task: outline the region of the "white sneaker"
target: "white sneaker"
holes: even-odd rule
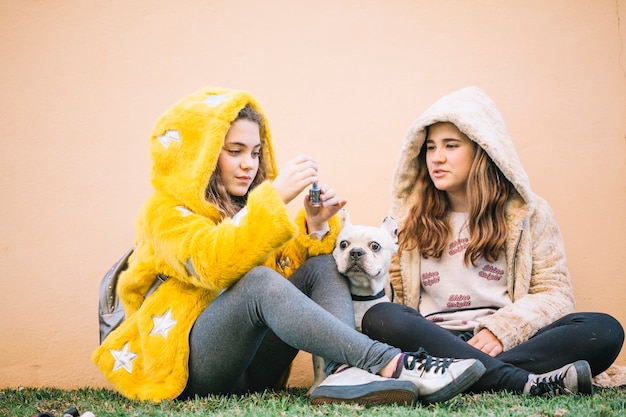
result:
[[[329,403],[355,403],[367,406],[392,404],[403,405],[414,405],[418,397],[418,390],[412,382],[379,376],[355,367],[349,367],[327,377],[310,395],[311,404],[318,405]]]
[[[402,371],[397,379],[414,382],[418,390],[419,399],[422,403],[427,404],[446,401],[467,389],[483,375],[486,369],[482,363],[475,359],[436,358],[430,355],[421,347],[417,352],[404,354]]]
[[[590,367],[587,361],[580,360],[564,366],[556,370],[542,374],[531,374],[527,383],[524,389],[524,393],[529,393],[532,395],[556,395],[561,394],[566,395],[577,394],[592,395],[592,375]]]

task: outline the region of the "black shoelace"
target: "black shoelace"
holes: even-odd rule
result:
[[[418,369],[428,372],[434,367],[433,373],[439,372],[443,374],[446,370],[456,359],[450,358],[440,358],[431,356],[427,351],[421,348],[416,352],[405,354],[403,360],[405,368],[411,370],[415,369],[416,364],[420,363]]]
[[[564,374],[560,374],[562,375],[541,378],[532,385],[530,389],[530,395],[557,394],[564,394],[569,393],[564,384]]]

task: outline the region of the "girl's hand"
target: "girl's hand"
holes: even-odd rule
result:
[[[294,158],[287,162],[285,166],[280,170],[278,175],[273,182],[273,185],[279,194],[285,205],[289,203],[307,187],[318,181],[317,172],[317,164],[310,156],[302,155]]]
[[[306,220],[309,234],[310,233],[323,230],[327,230],[327,221],[346,205],[347,200],[341,200],[336,196],[336,191],[323,184],[320,188],[320,205],[313,206],[310,202],[310,198],[308,194],[304,197],[304,205],[306,213]]]
[[[467,343],[479,350],[493,357],[495,357],[503,352],[503,345],[499,340],[492,332],[485,328],[484,328],[472,337]]]

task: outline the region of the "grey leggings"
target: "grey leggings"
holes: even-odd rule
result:
[[[354,316],[347,280],[337,272],[333,258],[329,254],[308,259],[288,280],[267,267],[257,267],[250,271],[206,308],[197,319],[190,334],[189,378],[181,399],[196,395],[203,396],[212,393],[242,393],[275,387],[299,351],[302,350],[327,359],[327,371],[339,364],[347,364],[376,373],[396,356],[401,350],[374,340],[354,330]]]

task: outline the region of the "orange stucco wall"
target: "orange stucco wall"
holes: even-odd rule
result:
[[[495,99],[506,119],[535,191],[550,201],[563,232],[579,310],[604,311],[614,315],[626,326],[626,54],[626,0],[431,1],[421,0],[211,1],[0,0],[0,145],[0,387],[31,386],[108,386],[89,358],[98,341],[96,314],[97,292],[101,276],[132,242],[135,216],[149,192],[148,134],[159,115],[179,98],[207,84],[252,90],[270,117],[279,164],[303,151],[318,159],[321,178],[345,196],[354,222],[378,224],[388,210],[390,178],[403,135],[413,119],[440,96],[466,85],[479,85]],[[305,386],[309,377],[308,357],[301,356],[290,383]],[[617,362],[626,363],[624,352]]]

